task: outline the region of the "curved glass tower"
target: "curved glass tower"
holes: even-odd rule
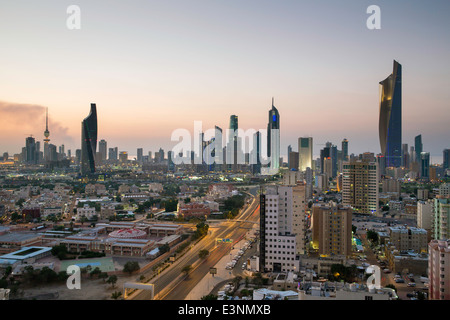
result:
[[[380,106],[379,129],[379,135],[381,151],[385,158],[386,163],[386,167],[400,167],[402,162],[402,77],[402,67],[398,62],[394,60],[394,64],[393,73],[384,80],[380,82]]]
[[[96,104],[92,103],[90,112],[88,116],[82,121],[82,130],[81,153],[81,174],[84,175],[91,173],[95,173],[95,158],[97,143],[97,117]]]

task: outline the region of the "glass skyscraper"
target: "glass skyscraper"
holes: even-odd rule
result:
[[[380,82],[380,103],[379,126],[379,135],[381,151],[385,158],[386,163],[386,167],[400,167],[402,162],[402,66],[398,62],[394,60],[393,73],[384,80]]]
[[[280,166],[280,118],[278,110],[275,107],[273,97],[272,99],[272,107],[269,111],[269,117],[267,134],[268,140],[268,155],[270,158],[270,169],[271,173],[278,173]]]
[[[81,162],[80,164],[81,174],[84,175],[91,173],[95,173],[95,157],[97,146],[97,136],[98,132],[97,123],[97,115],[96,104],[92,103],[90,112],[88,116],[82,121],[82,130],[81,153]]]

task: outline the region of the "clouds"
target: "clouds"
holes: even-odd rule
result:
[[[0,137],[1,135],[0,149],[6,151],[18,152],[25,142],[25,138],[31,134],[38,140],[44,139],[43,133],[45,129],[45,115],[46,107],[39,105],[0,101]],[[51,116],[51,110],[49,110],[49,127],[51,143],[58,144],[73,144],[74,138],[68,132],[68,128],[57,121],[53,120]]]

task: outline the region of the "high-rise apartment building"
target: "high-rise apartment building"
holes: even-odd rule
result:
[[[260,209],[261,214],[260,219],[260,269],[268,272],[299,271],[299,262],[298,255],[304,254],[306,249],[305,238],[305,208],[306,204],[305,191],[305,186],[303,182],[296,182],[295,185],[268,186],[265,191],[261,194],[260,201],[261,206]]]
[[[450,149],[444,149],[443,152],[443,170],[450,169]]]
[[[432,226],[433,230],[433,239],[439,240],[446,239],[450,239],[450,198],[447,196],[442,196],[438,195],[434,200],[433,205],[433,222]]]
[[[433,240],[429,243],[428,250],[429,256],[428,258],[429,300],[450,300],[450,240]]]
[[[428,152],[421,152],[420,157],[420,177],[424,179],[429,179],[430,177],[430,153]]]
[[[335,255],[350,256],[352,252],[352,207],[339,204],[332,202],[327,203],[317,203],[312,206],[312,222],[313,230],[312,235],[313,247],[318,250],[319,254],[324,255]]]
[[[380,82],[380,103],[379,126],[379,134],[381,153],[386,157],[386,167],[400,167],[402,162],[402,66],[398,62],[394,60],[393,72],[384,80]]]
[[[351,206],[356,213],[367,214],[376,214],[378,211],[379,191],[378,180],[378,164],[375,162],[369,162],[359,160],[344,162],[343,169],[342,204]]]

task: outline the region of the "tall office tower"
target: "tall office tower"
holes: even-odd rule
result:
[[[443,169],[445,170],[450,168],[450,149],[444,149],[443,152]]]
[[[409,168],[409,163],[410,161],[408,148],[408,144],[403,144],[402,147],[402,166],[406,168]]]
[[[158,152],[155,155],[155,159],[157,163],[162,163],[164,161],[165,157],[165,153],[163,149],[161,147]]]
[[[322,174],[325,173],[325,159],[327,159],[327,161],[331,161],[331,176],[327,176],[330,178],[335,178],[337,175],[337,146],[333,146],[331,142],[327,142],[325,148],[324,148],[320,151],[321,171]]]
[[[299,153],[297,152],[293,152],[291,151],[288,155],[288,166],[289,170],[298,170],[299,164]]]
[[[261,193],[260,202],[261,205],[260,210],[261,214],[260,219],[260,270],[264,272],[272,272],[295,271],[299,270],[299,264],[298,255],[304,254],[306,249],[305,240],[305,188],[304,183],[300,182],[295,185],[287,186],[267,186],[265,192]]]
[[[292,151],[292,147],[290,144],[287,149],[288,163],[288,167],[290,167],[290,162],[289,155]]]
[[[75,163],[76,165],[80,165],[81,161],[81,149],[76,149],[75,152]]]
[[[101,141],[100,139],[98,146],[99,146],[99,150],[100,156],[102,162],[106,161],[107,157],[107,144],[106,140],[102,139]]]
[[[138,163],[142,163],[143,161],[143,150],[142,148],[138,148],[137,151],[137,161]]]
[[[261,134],[258,130],[254,135],[253,140],[253,148],[251,154],[251,158],[250,156],[251,162],[252,174],[261,174]]]
[[[168,171],[173,172],[174,172],[175,168],[175,163],[173,161],[172,153],[173,153],[172,151],[168,151]]]
[[[418,162],[420,162],[421,158],[421,154],[423,151],[422,135],[419,135],[415,137],[415,160]]]
[[[44,141],[44,161],[48,161],[48,145],[50,141],[50,138],[49,140],[50,133],[48,129],[48,108],[46,108],[46,128],[44,132],[44,137],[45,137],[43,141]]]
[[[323,175],[324,173],[329,181],[333,176],[333,165],[331,157],[327,157],[323,159]]]
[[[35,138],[34,138],[31,136],[26,138],[26,158],[25,162],[28,164],[35,164],[37,163],[36,150],[36,145]]]
[[[380,82],[380,103],[379,126],[379,135],[381,152],[386,158],[386,167],[401,167],[402,147],[402,66],[398,62],[394,60],[393,73],[384,80]]]
[[[448,223],[450,220],[450,199],[448,196],[444,196],[438,195],[433,201],[433,215],[434,219],[432,224],[433,228],[433,239],[439,240],[446,239],[450,239],[450,223]]]
[[[315,203],[312,208],[312,234],[313,248],[318,250],[319,254],[324,255],[333,255],[350,256],[352,253],[352,207],[340,204],[338,205],[332,201],[326,204],[322,203]]]
[[[279,172],[280,166],[280,118],[279,113],[277,109],[274,105],[274,100],[272,97],[272,107],[269,111],[269,117],[267,133],[268,147],[268,157],[270,157],[270,173],[275,174]]]
[[[410,160],[410,166],[413,162],[417,161],[416,159],[414,147],[415,146],[411,146],[410,149],[410,156],[409,154]]]
[[[238,138],[239,140],[238,133],[238,116],[234,115],[230,115],[230,120],[229,127],[230,133],[228,137],[226,161],[227,165],[227,169],[237,173],[238,163],[238,151],[239,147]]]
[[[40,163],[43,159],[43,152],[40,151],[40,141],[36,141],[35,145],[36,151],[35,150],[36,163]]]
[[[215,126],[214,147],[214,170],[219,172],[222,171],[223,167],[224,160],[223,147],[223,131],[220,127],[216,126]]]
[[[82,125],[81,156],[81,174],[84,175],[91,173],[95,173],[95,156],[97,148],[97,136],[98,132],[97,123],[97,115],[96,104],[91,103],[91,107],[89,115],[82,121]]]
[[[420,157],[420,177],[425,179],[429,179],[430,177],[430,153],[428,152],[421,152]]]
[[[376,214],[378,211],[379,193],[378,178],[379,175],[378,170],[378,166],[376,162],[359,161],[353,161],[345,162],[343,166],[342,204],[351,206],[356,213],[367,214]]]
[[[313,169],[313,138],[311,137],[301,137],[298,139],[299,165],[299,171],[305,171],[308,167],[312,169]]]
[[[444,239],[437,239],[430,242],[428,246],[428,273],[429,285],[428,289],[429,295],[429,300],[450,300],[450,240]]]
[[[348,151],[348,141],[345,137],[342,142],[342,160],[344,161],[348,161],[349,156]]]
[[[48,157],[48,161],[49,161],[53,162],[58,160],[57,148],[56,145],[52,144],[49,144],[48,147],[48,153],[49,153]]]
[[[148,153],[149,162],[152,162],[153,158],[152,157],[152,153],[150,150]]]
[[[111,161],[117,161],[118,159],[118,147],[113,147],[115,148],[109,148],[108,151],[108,159]]]

